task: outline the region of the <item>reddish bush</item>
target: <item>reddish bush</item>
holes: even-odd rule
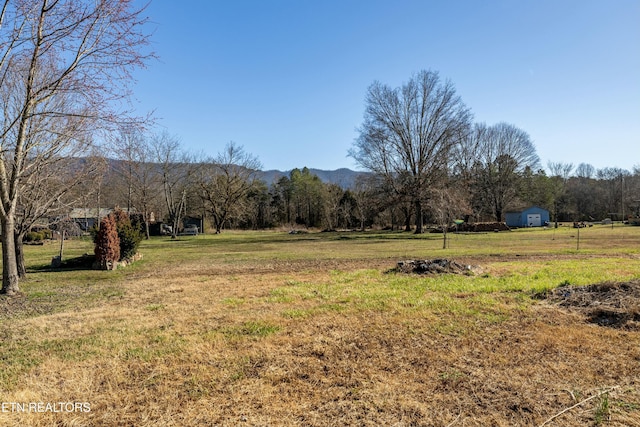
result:
[[[121,224],[131,224],[130,218],[128,214],[124,211],[118,207],[116,207],[111,214],[113,217],[115,221],[116,227],[120,225]]]
[[[101,220],[99,229],[95,239],[95,247],[94,251],[96,258],[96,262],[101,269],[114,269],[120,257],[120,243],[116,226],[115,216],[111,214]]]

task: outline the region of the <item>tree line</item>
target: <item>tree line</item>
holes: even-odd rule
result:
[[[449,227],[454,219],[461,219],[470,222],[503,221],[506,211],[536,205],[549,210],[553,221],[592,221],[607,218],[618,220],[637,214],[640,207],[640,166],[632,171],[615,168],[596,169],[588,164],[548,163],[545,168],[532,168],[530,162],[520,168],[518,159],[535,156],[533,145],[528,143],[524,154],[490,154],[501,149],[482,146],[481,138],[488,138],[491,146],[506,135],[520,141],[527,141],[525,133],[504,123],[496,126],[474,125],[474,153],[464,153],[470,147],[458,146],[452,154],[451,166],[440,177],[439,186],[432,184],[423,200],[417,205],[405,179],[394,175],[395,183],[381,173],[361,173],[350,188],[323,181],[306,167],[295,169],[271,182],[260,180],[260,161],[241,146],[231,141],[214,157],[200,159],[181,150],[178,138],[164,133],[146,138],[140,133],[136,137],[124,136],[112,144],[115,149],[109,172],[102,177],[102,185],[94,187],[94,192],[100,191],[102,205],[125,207],[144,215],[148,222],[153,212],[155,219],[170,224],[175,234],[182,227],[185,217],[201,219],[212,232],[219,233],[226,229],[311,228],[323,230],[363,230],[370,227],[414,231],[427,224]],[[99,203],[94,193],[86,203]]]
[[[416,232],[421,233],[425,218],[444,227],[457,217],[478,221],[488,220],[503,221],[506,211],[534,204],[551,210],[553,221],[568,220],[590,220],[614,217],[621,219],[638,208],[640,193],[637,167],[631,172],[615,168],[596,170],[588,164],[581,164],[574,170],[573,164],[549,162],[548,173],[542,168],[533,143],[525,131],[509,123],[486,124],[474,123],[471,111],[457,94],[451,81],[441,81],[437,71],[420,71],[400,87],[394,88],[376,81],[367,90],[364,119],[350,154],[360,166],[371,172],[389,197],[394,197],[398,206],[402,206],[407,229],[412,215]]]
[[[423,70],[397,89],[375,81],[367,90],[364,119],[349,154],[368,174],[363,174],[352,188],[342,188],[334,184],[323,182],[306,168],[296,169],[271,184],[259,180],[260,161],[232,141],[214,158],[199,159],[180,153],[178,138],[164,134],[151,137],[124,135],[112,146],[120,147],[115,154],[120,160],[121,171],[108,188],[127,189],[126,199],[114,197],[114,203],[142,206],[142,212],[147,212],[147,198],[139,197],[142,202],[132,203],[133,194],[164,194],[164,208],[157,203],[155,209],[178,231],[181,217],[188,215],[210,220],[218,233],[227,228],[313,227],[327,230],[342,229],[364,229],[371,226],[422,232],[425,224],[436,224],[445,231],[455,218],[472,222],[503,221],[507,211],[534,205],[549,209],[553,221],[584,221],[608,218],[620,221],[630,214],[637,214],[640,207],[640,166],[629,172],[618,168],[596,169],[589,164],[549,163],[542,169],[534,144],[526,132],[509,123],[473,123],[471,111],[457,95],[451,81],[442,82],[437,72]],[[143,164],[162,171],[160,180],[163,191],[144,189],[148,174],[138,170]]]

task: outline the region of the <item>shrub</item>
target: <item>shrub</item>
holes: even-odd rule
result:
[[[117,226],[122,224],[129,223],[130,225],[130,219],[128,214],[118,207],[117,206],[111,214],[114,218],[116,225]]]
[[[101,220],[100,225],[95,240],[95,247],[94,251],[96,258],[96,262],[100,268],[107,269],[113,269],[120,258],[120,239],[119,239],[114,215],[110,214]]]
[[[95,232],[94,237],[96,261],[102,268],[108,268],[109,263],[115,262],[133,257],[137,252],[139,245],[143,238],[143,236],[139,229],[133,226],[127,214],[120,209],[116,208],[113,212],[103,219],[100,224],[100,228]],[[108,233],[114,233],[116,238],[115,241],[112,236],[110,239],[106,239],[107,230],[103,230],[104,227],[112,227],[113,231],[109,230]],[[113,245],[117,240],[117,257],[114,262],[112,259],[116,253],[113,249],[107,249],[107,246]],[[109,253],[107,257],[102,253]]]
[[[120,241],[120,259],[127,259],[133,257],[137,252],[139,245],[143,238],[143,236],[139,229],[133,226],[129,217],[125,212],[120,209],[116,209],[113,214],[116,224],[117,233]]]
[[[97,238],[99,230],[99,224],[97,224],[88,229],[88,231],[91,237],[94,244],[97,242]]]
[[[142,234],[130,224],[124,223],[126,224],[119,224],[117,228],[118,234],[120,241],[120,253],[121,259],[125,259],[133,257],[137,252],[139,245],[142,240]]]
[[[34,231],[26,233],[26,234],[23,239],[24,242],[37,242],[42,241],[45,237],[43,233],[39,232],[32,232]]]
[[[138,213],[134,213],[129,215],[130,220],[133,227],[138,230],[140,231],[140,233],[144,234],[145,226],[145,222],[143,214]]]

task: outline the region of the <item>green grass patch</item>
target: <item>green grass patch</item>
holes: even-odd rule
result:
[[[286,318],[297,319],[305,319],[312,316],[313,314],[313,310],[308,310],[297,308],[292,308],[294,309],[289,309],[282,311],[281,315]]]
[[[278,332],[281,328],[279,326],[271,323],[260,321],[248,321],[238,325],[222,328],[221,332],[228,337],[266,337]]]
[[[267,299],[268,302],[275,303],[287,303],[293,301],[292,297],[287,294],[287,292],[280,288],[279,289],[275,289],[271,291],[270,290],[269,296]]]
[[[19,383],[21,378],[33,368],[39,365],[45,358],[44,354],[39,352],[36,344],[32,342],[23,340],[18,340],[14,341],[6,341],[0,342],[0,384],[4,390],[13,390]]]
[[[61,339],[46,339],[40,343],[38,351],[46,355],[47,358],[53,357],[68,361],[81,361],[95,356],[100,353],[99,349],[100,343],[100,338],[96,335],[91,335],[87,336]]]
[[[230,298],[225,298],[220,302],[223,304],[232,307],[237,307],[242,305],[246,302],[244,298],[240,298],[228,297]]]

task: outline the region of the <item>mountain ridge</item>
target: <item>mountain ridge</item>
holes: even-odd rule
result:
[[[310,173],[317,176],[323,183],[335,184],[344,189],[354,189],[357,178],[360,176],[369,174],[369,172],[355,171],[348,168],[340,168],[333,170],[328,170],[312,168],[307,168]],[[294,169],[282,171],[277,169],[263,170],[259,170],[257,174],[258,179],[264,181],[268,186],[277,182],[283,176],[289,177],[291,172],[295,169],[301,170],[304,168],[294,168]],[[123,160],[107,158],[108,166],[109,170],[113,171],[119,168],[119,164],[123,162]],[[85,161],[86,159],[80,157],[79,161]],[[156,164],[154,162],[149,163]]]
[[[307,168],[311,174],[318,176],[319,179],[325,183],[335,184],[344,189],[354,188],[357,178],[362,175],[366,175],[367,172],[354,171],[347,168],[341,168],[334,170],[327,170],[311,168]],[[264,181],[268,186],[276,182],[282,177],[289,177],[292,170],[283,171],[272,169],[273,170],[260,171],[258,175],[260,179]]]

